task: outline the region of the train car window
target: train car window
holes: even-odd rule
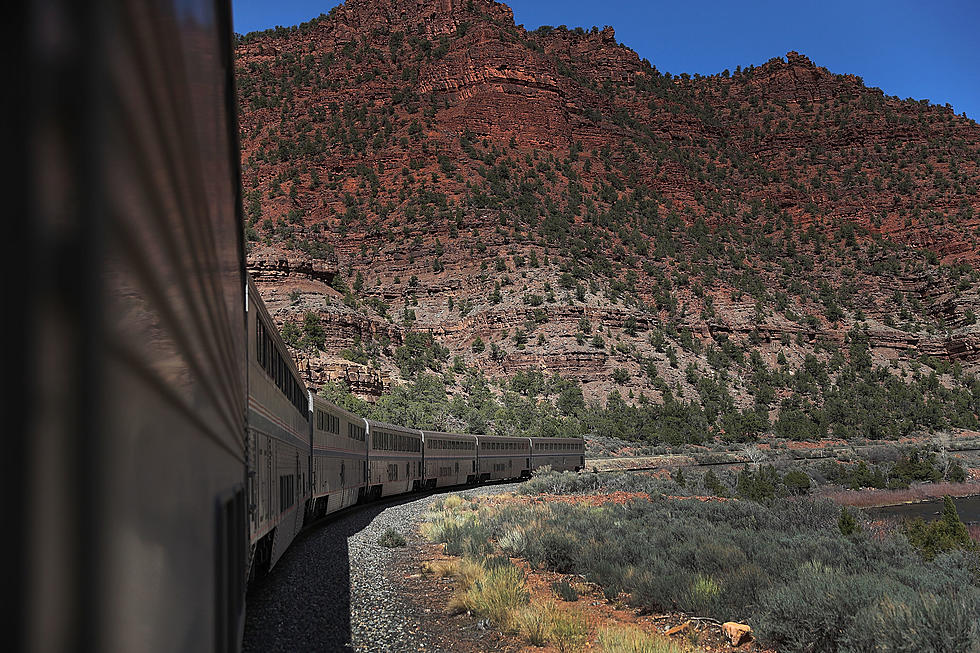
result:
[[[284,512],[293,506],[295,502],[295,474],[280,475],[280,512]]]
[[[256,353],[257,361],[273,381],[282,394],[294,405],[304,418],[308,418],[309,410],[308,399],[299,382],[293,375],[289,369],[286,361],[275,346],[262,319],[257,319],[256,336],[257,340]]]

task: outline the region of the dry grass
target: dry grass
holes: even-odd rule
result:
[[[551,636],[551,614],[542,608],[540,604],[530,604],[527,608],[516,613],[512,620],[512,627],[518,634],[526,639],[531,645],[541,647],[545,646],[549,643]]]
[[[438,510],[451,511],[463,505],[466,501],[459,494],[450,494],[440,501],[437,501],[433,506]]]
[[[674,641],[665,636],[645,633],[637,628],[627,627],[617,627],[602,630],[599,635],[599,644],[603,652],[608,653],[689,653],[692,649]]]
[[[558,608],[551,604],[552,617],[551,626],[551,641],[561,653],[568,653],[579,650],[584,646],[590,631],[589,625],[584,616],[573,610]]]
[[[452,559],[448,560],[439,560],[428,562],[423,562],[421,566],[422,573],[440,578],[454,578],[458,579],[467,586],[483,575],[483,568],[479,564],[467,559]]]
[[[907,489],[897,489],[893,490],[879,489],[852,490],[835,488],[824,488],[813,495],[819,498],[826,498],[842,505],[864,508],[894,505],[941,498],[945,495],[956,496],[967,496],[980,494],[980,483],[974,482],[964,483],[934,483],[911,486]]]
[[[529,604],[529,593],[524,572],[514,565],[502,565],[489,569],[482,568],[482,575],[474,573],[468,586],[461,577],[461,587],[449,602],[450,610],[461,612],[466,611],[489,619],[506,630],[510,628],[514,611]]]
[[[456,559],[427,562],[422,565],[422,573],[443,578],[453,577],[458,581],[457,589],[448,602],[449,611],[455,613],[467,612],[490,620],[504,631],[519,635],[534,646],[552,645],[561,653],[568,653],[582,649],[587,640],[591,629],[585,617],[577,611],[561,608],[554,601],[532,602],[525,572],[521,568],[506,562],[492,565],[466,557]]]
[[[450,612],[471,614],[490,621],[504,633],[518,637],[529,645],[565,653],[598,649],[600,640],[607,650],[619,652],[689,653],[698,649],[676,644],[660,635],[644,635],[642,630],[632,626],[611,630],[602,629],[603,618],[594,614],[591,604],[574,603],[568,600],[593,591],[589,586],[570,582],[568,578],[531,578],[522,566],[516,565],[500,553],[520,556],[537,529],[542,528],[551,508],[547,505],[529,505],[523,523],[505,530],[497,542],[488,542],[485,550],[475,552],[465,546],[451,558],[423,563],[422,573],[429,576],[455,579],[455,588],[447,606]],[[433,542],[465,541],[478,535],[489,535],[485,521],[494,508],[450,497],[427,515],[422,531]],[[709,602],[717,589],[708,578],[692,589]]]
[[[579,650],[585,645],[591,630],[587,619],[577,611],[561,607],[553,601],[530,603],[525,607],[514,612],[511,619],[511,630],[525,639],[533,646],[553,645],[561,653],[567,653]]]

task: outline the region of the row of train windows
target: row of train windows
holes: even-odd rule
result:
[[[257,315],[256,323],[257,327],[256,336],[256,355],[257,361],[269,375],[279,389],[300,412],[307,420],[309,409],[306,391],[293,375],[285,359],[280,353],[261,318]]]
[[[421,440],[417,438],[395,433],[391,433],[383,431],[372,431],[372,447],[376,450],[411,452],[421,452]]]
[[[348,426],[348,436],[352,439],[360,441],[365,441],[366,432],[365,428],[349,423]]]
[[[528,442],[483,442],[481,445],[481,450],[488,451],[526,451],[528,448]]]
[[[318,409],[316,412],[316,425],[318,430],[332,433],[336,435],[340,435],[340,419],[335,416]]]
[[[284,512],[295,504],[295,475],[292,474],[288,475],[280,475],[280,512]]]
[[[559,442],[555,443],[538,443],[535,448],[538,450],[549,451],[581,451],[584,446],[580,443],[568,443]]]
[[[428,448],[432,449],[449,450],[474,450],[474,442],[470,441],[444,440],[427,440],[426,443]]]

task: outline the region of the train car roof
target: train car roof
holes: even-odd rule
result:
[[[531,441],[537,443],[563,441],[567,441],[584,442],[584,437],[539,437],[530,437]]]
[[[423,431],[413,428],[399,425],[395,425],[367,418],[367,422],[371,428],[380,428],[388,430],[407,432],[421,436]]]
[[[523,436],[509,436],[487,435],[477,435],[478,439],[482,440],[501,441],[528,441],[530,438]]]
[[[309,392],[312,397],[311,407],[315,407],[318,406],[327,408],[341,413],[350,419],[354,419],[362,421],[364,418],[344,408],[337,405],[320,395],[313,393],[311,389]]]
[[[475,434],[469,434],[445,432],[422,430],[423,436],[426,437],[455,437],[475,440],[478,436]]]

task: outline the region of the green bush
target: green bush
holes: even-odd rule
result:
[[[838,520],[838,527],[842,535],[847,537],[861,533],[861,527],[853,513],[851,512],[847,506],[842,506]]]
[[[811,479],[806,473],[800,470],[790,470],[783,478],[783,482],[788,490],[793,494],[801,495],[807,493],[811,486]]]
[[[378,539],[378,544],[384,547],[391,548],[402,547],[406,546],[406,538],[393,528],[389,527]]]
[[[976,545],[972,540],[966,526],[960,519],[951,497],[947,495],[943,498],[944,506],[939,519],[926,523],[921,517],[907,523],[903,529],[911,545],[917,549],[928,559],[933,559],[937,554],[958,549],[975,549]]]
[[[576,589],[565,579],[551,584],[551,590],[562,600],[568,602],[574,602],[578,600],[579,595]]]
[[[725,497],[729,496],[729,488],[723,484],[713,470],[709,469],[705,474],[702,480],[702,484],[706,490],[717,496]]]
[[[929,651],[933,653],[955,653],[978,650],[978,638],[976,616],[965,603],[952,596],[942,597],[927,594],[917,596],[903,603],[886,598],[881,601],[863,622],[867,650],[890,651]]]
[[[818,651],[838,651],[846,648],[863,624],[858,622],[858,618],[867,607],[875,604],[881,592],[878,579],[869,575],[852,576],[838,569],[813,562],[801,565],[795,579],[780,587],[775,588],[762,597],[762,609],[757,624],[758,636],[770,646],[788,653]]]

